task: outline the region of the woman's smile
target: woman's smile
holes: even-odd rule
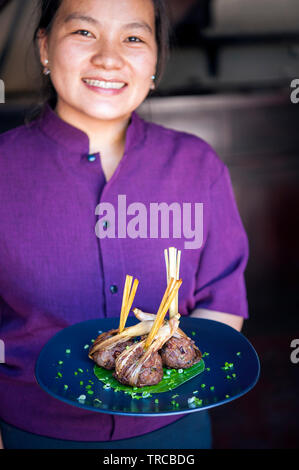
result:
[[[88,79],[84,78],[86,79],[82,79],[84,84],[92,91],[105,95],[107,95],[112,96],[121,94],[127,87],[128,86],[126,83],[115,80],[108,81],[101,79]]]

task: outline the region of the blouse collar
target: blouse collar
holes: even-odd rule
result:
[[[52,108],[47,102],[41,115],[38,119],[38,125],[41,131],[57,143],[71,152],[88,155],[89,151],[89,136],[83,131],[66,122],[57,115]],[[145,134],[145,123],[136,112],[133,111],[126,135],[126,142],[125,151],[130,150],[144,140]]]

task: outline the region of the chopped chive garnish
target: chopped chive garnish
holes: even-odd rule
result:
[[[70,354],[71,352],[71,350],[70,349],[66,349],[65,353],[66,351],[66,354]]]
[[[68,389],[68,385],[65,384],[64,387],[65,391],[66,390]]]
[[[192,336],[194,336],[196,335],[195,331],[192,331],[191,335],[192,333]]]
[[[91,390],[88,390],[87,393],[91,395],[95,393]]]
[[[63,361],[59,360],[61,361],[58,361],[58,364],[61,365],[63,364]]]
[[[160,400],[156,399],[153,401],[157,404],[160,402],[158,401]]]
[[[83,370],[80,368],[78,368],[78,371],[81,373],[83,373]]]
[[[58,377],[62,377],[62,373],[60,372],[57,373]]]
[[[210,390],[212,391],[216,388],[214,386],[210,386]]]
[[[197,406],[201,406],[203,402],[203,400],[198,398],[194,396],[188,399],[188,404],[189,406],[193,406],[193,407],[197,405]]]
[[[89,345],[87,343],[84,347],[84,349],[88,349],[89,347]]]
[[[205,384],[201,384],[201,388],[205,388],[207,386]]]
[[[234,365],[232,364],[234,363],[231,363],[225,362],[224,366],[222,368],[223,370],[227,370],[232,369]]]

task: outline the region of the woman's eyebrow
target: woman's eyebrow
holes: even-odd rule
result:
[[[63,23],[67,23],[73,20],[79,20],[87,22],[93,24],[99,24],[99,22],[95,19],[89,16],[84,15],[80,13],[70,13],[63,21]]]
[[[124,28],[125,29],[142,29],[146,30],[152,34],[153,34],[153,31],[150,25],[147,23],[143,21],[137,21],[125,25]]]
[[[84,15],[80,13],[70,13],[62,22],[67,23],[73,20],[79,20],[87,22],[91,24],[98,25],[100,24],[100,22],[94,18],[90,16]],[[153,34],[153,30],[149,24],[143,21],[134,21],[123,26],[123,29],[141,29],[146,30],[150,33]]]

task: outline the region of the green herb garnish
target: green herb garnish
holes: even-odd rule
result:
[[[205,368],[205,365],[203,359],[188,369],[183,370],[184,373],[181,373],[177,370],[173,369],[169,370],[164,368],[163,378],[157,385],[141,387],[142,388],[127,386],[120,383],[113,377],[113,371],[109,371],[102,368],[97,365],[94,366],[94,373],[99,380],[105,384],[103,388],[106,389],[110,388],[114,389],[117,388],[122,391],[131,395],[132,398],[144,398],[143,392],[154,393],[163,393],[174,389],[203,372]]]

